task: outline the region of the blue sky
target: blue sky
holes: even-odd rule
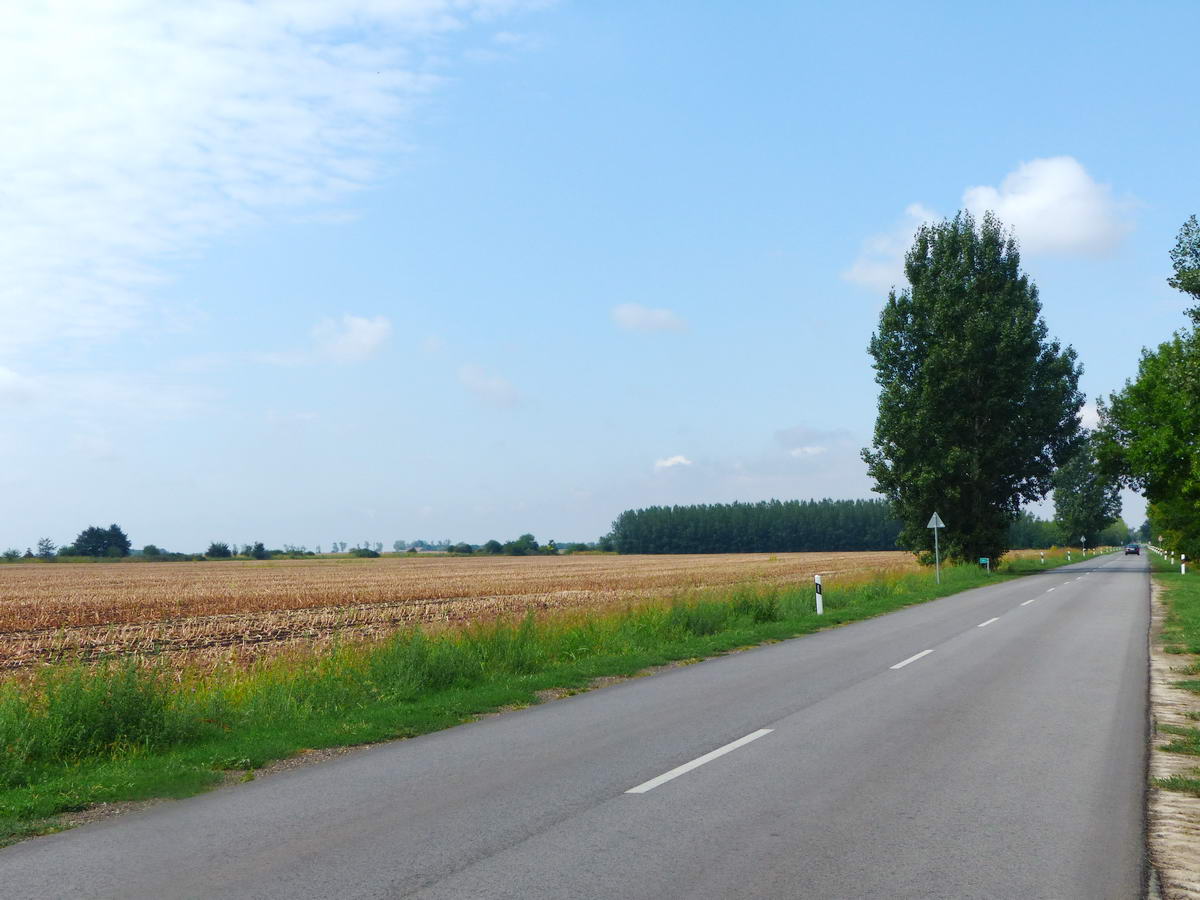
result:
[[[293,2],[98,0],[22,5],[4,39],[5,121],[23,123],[0,157],[9,191],[0,213],[0,285],[1,546],[68,540],[87,524],[119,521],[135,541],[192,551],[215,539],[304,545],[425,538],[596,538],[622,509],[656,503],[870,495],[858,450],[870,440],[876,395],[865,347],[914,226],[964,207],[995,209],[1016,231],[1053,335],[1078,348],[1090,400],[1116,388],[1135,371],[1139,351],[1183,324],[1184,297],[1166,287],[1167,252],[1182,221],[1200,208],[1192,37],[1200,26],[1195,3],[781,4],[365,0]],[[1126,518],[1141,521],[1142,503],[1130,497]]]

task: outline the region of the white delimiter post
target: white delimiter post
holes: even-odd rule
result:
[[[822,576],[818,574],[814,576],[815,582],[815,589],[816,611],[817,615],[823,615],[823,607]]]

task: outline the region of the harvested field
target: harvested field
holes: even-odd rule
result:
[[[600,609],[742,583],[780,584],[808,582],[815,573],[842,577],[918,568],[909,553],[895,552],[804,553],[673,556],[608,556],[334,559],[184,563],[18,564],[0,566],[0,669],[13,670],[48,661],[103,658],[118,655],[166,656],[174,662],[202,662],[225,658],[250,659],[272,650],[339,639],[378,637],[405,625],[463,623],[555,610]]]

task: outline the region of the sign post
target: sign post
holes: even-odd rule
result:
[[[814,576],[815,582],[816,614],[823,615],[823,594],[822,577],[819,573]]]
[[[1087,556],[1086,539],[1086,535],[1082,536],[1081,535],[1082,555],[1086,557]]]
[[[938,538],[938,529],[945,527],[944,523],[935,510],[927,525],[928,528],[933,529],[934,533],[935,553],[935,561],[936,583],[940,585],[940,552]]]

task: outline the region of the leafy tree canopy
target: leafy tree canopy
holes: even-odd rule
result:
[[[1097,463],[1093,439],[1089,437],[1081,443],[1078,450],[1054,475],[1055,521],[1066,537],[1067,544],[1073,546],[1084,539],[1088,546],[1096,547],[1101,545],[1101,535],[1119,516],[1121,509],[1118,481],[1102,473]]]
[[[1100,407],[1099,456],[1104,470],[1130,487],[1142,491],[1150,502],[1149,515],[1153,537],[1192,556],[1200,554],[1200,326],[1188,332],[1180,332],[1152,351],[1143,351],[1137,376]]]
[[[1177,243],[1170,253],[1174,274],[1168,278],[1168,285],[1190,295],[1198,304],[1188,310],[1188,314],[1196,324],[1200,326],[1200,223],[1195,215],[1191,215],[1181,228],[1177,238]]]
[[[947,524],[940,538],[949,557],[967,560],[985,556],[997,559],[1008,549],[1007,533],[1023,502],[1041,499],[1050,491],[1053,470],[1073,452],[1079,427],[1077,414],[1084,400],[1077,386],[1081,372],[1074,350],[1048,338],[1036,287],[1022,271],[1016,242],[989,212],[978,223],[965,211],[949,221],[921,226],[906,257],[905,272],[911,288],[891,291],[869,348],[881,390],[873,446],[862,452],[872,478],[903,524],[900,543],[920,553],[933,550],[928,518],[936,510]]]
[[[98,557],[108,556],[113,557],[121,557],[130,555],[132,546],[130,540],[120,527],[114,523],[107,528],[92,526],[85,528],[74,541],[72,547],[74,555]]]

